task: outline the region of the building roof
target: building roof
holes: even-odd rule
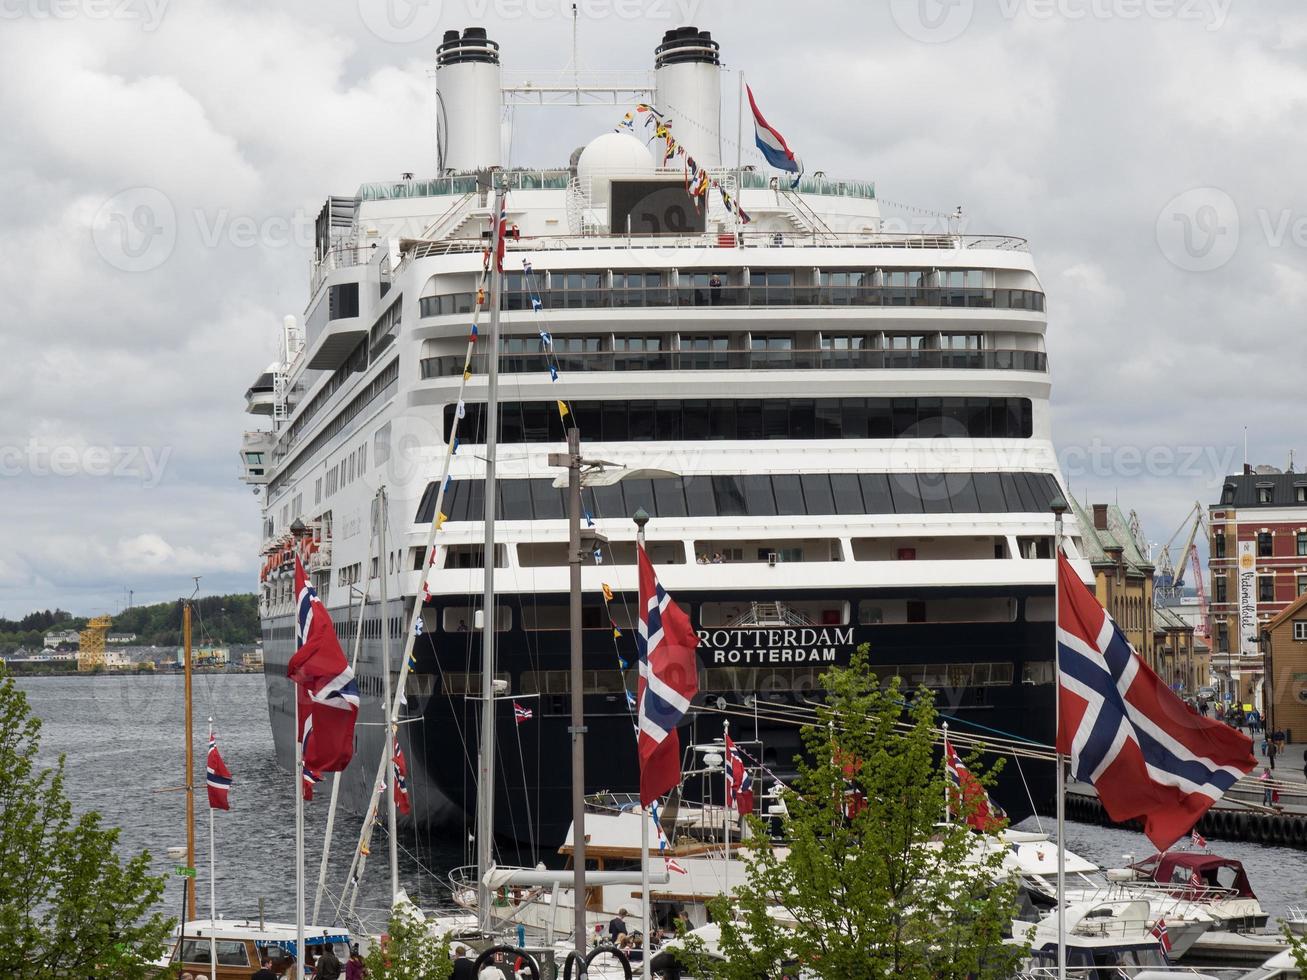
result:
[[[1107,529],[1095,529],[1092,504],[1087,511],[1086,506],[1071,498],[1070,503],[1082,530],[1085,557],[1093,565],[1114,564],[1115,560],[1107,556],[1107,549],[1117,547],[1122,550],[1122,558],[1128,569],[1144,575],[1152,573],[1154,566],[1141,551],[1127,519],[1116,504],[1107,505]]]
[[[1260,627],[1261,632],[1269,632],[1277,628],[1289,619],[1300,616],[1307,608],[1307,593],[1302,593],[1282,611]]]
[[[1163,606],[1155,606],[1153,611],[1154,621],[1154,627],[1155,631],[1170,630],[1184,630],[1193,631],[1195,626],[1178,614],[1171,608]]]
[[[1219,504],[1210,504],[1208,508],[1230,507],[1243,508],[1266,507],[1307,507],[1307,503],[1298,501],[1296,487],[1307,488],[1307,473],[1253,473],[1231,474],[1225,478]],[[1259,501],[1258,490],[1262,488],[1269,489],[1271,493],[1268,501]]]

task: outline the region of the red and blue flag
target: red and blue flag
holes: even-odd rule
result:
[[[783,136],[773,127],[767,123],[757,106],[750,87],[746,86],[749,103],[753,115],[755,130],[755,143],[770,166],[793,174],[796,183],[804,170],[801,161],[788,146]]]
[[[638,545],[639,581],[639,617],[637,647],[639,655],[638,702],[638,750],[640,765],[640,791],[642,805],[647,806],[680,784],[680,746],[677,727],[698,691],[696,646],[698,638],[687,616],[672,600],[660,584],[645,549]]]
[[[1166,850],[1194,827],[1209,807],[1255,766],[1251,739],[1231,727],[1193,712],[1132,649],[1127,639],[1078,576],[1064,555],[1059,553],[1057,631],[1059,662],[1060,722],[1056,750],[1070,757],[1073,776],[1094,786],[1107,813],[1115,823],[1142,817],[1146,834],[1159,850]]]
[[[287,675],[296,683],[304,767],[319,772],[344,770],[352,758],[354,729],[359,709],[359,692],[353,673],[342,650],[329,614],[309,581],[297,555],[295,567],[295,585],[298,601],[296,635],[298,648],[288,663]]]
[[[726,808],[735,808],[739,814],[750,814],[754,808],[753,779],[729,733],[725,733]]]
[[[969,827],[986,832],[1000,829],[1007,817],[1006,812],[992,800],[984,786],[969,770],[959,757],[952,743],[946,738],[944,744],[945,762],[947,774],[952,786],[948,806],[951,814],[964,815]]]
[[[411,813],[411,804],[407,782],[407,766],[397,736],[392,736],[393,746],[393,755],[392,762],[395,804],[399,812],[406,815]]]
[[[229,810],[229,793],[232,783],[232,776],[221,756],[217,746],[215,733],[210,731],[206,765],[206,780],[209,806],[213,809]]]

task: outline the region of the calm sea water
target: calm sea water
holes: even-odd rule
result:
[[[182,679],[164,677],[32,678],[18,681],[42,723],[42,753],[52,762],[60,753],[67,757],[67,791],[78,809],[97,809],[122,830],[120,843],[124,853],[150,849],[157,871],[171,875],[179,861],[166,857],[167,847],[185,844],[184,794],[174,790],[184,782]],[[260,898],[270,919],[294,921],[294,789],[290,776],[276,765],[261,676],[202,673],[194,678],[197,785],[196,803],[199,915],[208,915],[208,812],[202,777],[209,716],[214,720],[222,753],[234,777],[231,811],[215,813],[217,910],[228,918],[256,914]],[[1264,906],[1274,916],[1307,900],[1307,854],[1253,843],[1212,841],[1214,852],[1241,859]],[[400,832],[401,883],[423,906],[446,905],[445,871],[469,860],[462,832]],[[1142,833],[1071,823],[1066,837],[1072,850],[1102,866],[1119,867],[1125,854],[1145,858],[1153,850]],[[359,903],[359,908],[384,909],[389,888],[384,830],[375,836]],[[339,812],[328,884],[338,895],[359,830],[360,817]],[[328,782],[306,808],[310,908],[327,814]],[[181,879],[168,879],[167,908],[181,910]],[[1033,817],[1021,829],[1039,829]]]

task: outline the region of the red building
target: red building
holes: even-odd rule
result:
[[[1246,468],[1244,472],[1225,479],[1219,503],[1209,506],[1211,605],[1213,654],[1212,671],[1223,680],[1241,703],[1260,704],[1264,675],[1260,637],[1265,625],[1307,590],[1307,473],[1281,472],[1268,467]]]

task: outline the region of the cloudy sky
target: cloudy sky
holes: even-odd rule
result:
[[[483,23],[502,44],[506,68],[560,69],[571,59],[570,4],[555,0],[282,0],[0,0],[0,173],[7,203],[0,227],[0,487],[0,615],[58,604],[81,613],[118,611],[130,586],[138,602],[189,594],[193,574],[207,593],[252,589],[258,540],[257,500],[236,479],[244,390],[272,358],[280,316],[303,308],[312,218],[327,194],[351,193],[361,181],[433,172],[432,52],[442,29]],[[1252,460],[1284,466],[1291,449],[1303,453],[1307,212],[1302,163],[1307,156],[1307,16],[1299,0],[905,0],[803,4],[733,0],[582,0],[580,58],[587,67],[648,68],[661,31],[687,21],[711,30],[810,169],[875,180],[887,214],[964,206],[968,229],[1030,238],[1048,295],[1056,439],[1074,493],[1138,509],[1151,540],[1166,540],[1194,500],[1213,501],[1223,473],[1240,465],[1246,423]],[[611,124],[611,112],[519,114],[512,163],[552,165]],[[142,201],[159,221],[141,255],[116,248]]]

